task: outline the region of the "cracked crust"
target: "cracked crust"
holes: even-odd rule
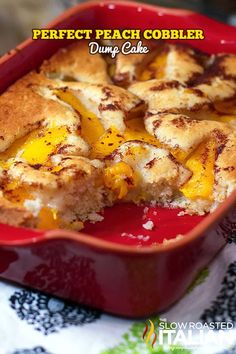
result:
[[[138,115],[140,116],[143,114],[145,106],[143,100],[140,100],[137,96],[122,88],[114,85],[104,84],[96,84],[81,82],[65,82],[59,79],[55,80],[47,78],[44,74],[40,73],[32,72],[22,79],[22,87],[27,87],[26,91],[29,96],[29,91],[33,93],[38,101],[43,103],[42,98],[46,99],[43,105],[54,106],[54,111],[48,111],[47,120],[52,119],[56,121],[57,123],[63,121],[63,117],[65,117],[65,124],[69,126],[71,129],[76,128],[78,131],[80,127],[80,114],[75,112],[72,107],[64,102],[57,96],[56,91],[61,90],[64,92],[69,92],[79,99],[86,108],[96,114],[101,121],[105,129],[107,129],[114,126],[122,132],[125,128],[125,120]],[[57,109],[58,113],[55,119],[54,119]],[[16,88],[18,94],[20,89]]]
[[[37,218],[34,217],[31,212],[30,212],[23,207],[14,203],[12,203],[5,198],[1,196],[0,197],[0,223],[7,224],[13,226],[29,227],[32,228],[36,226],[37,222]]]
[[[65,48],[60,49],[59,51],[48,60],[45,61],[41,67],[41,71],[53,79],[60,79],[64,81],[79,81],[91,83],[106,84],[111,82],[109,76],[107,72],[107,66],[105,61],[100,54],[90,55],[88,48],[88,42],[84,41],[79,41]]]
[[[31,227],[37,225],[37,213],[43,205],[56,209],[61,219],[61,227],[69,227],[80,220],[93,219],[95,213],[116,202],[116,198],[104,181],[104,169],[111,167],[120,162],[127,164],[137,176],[137,186],[129,191],[122,199],[138,202],[142,200],[154,200],[165,206],[182,206],[191,212],[202,213],[211,211],[236,188],[236,138],[235,125],[230,121],[220,121],[221,114],[215,103],[236,98],[236,55],[227,55],[205,56],[188,47],[167,44],[152,48],[149,55],[118,55],[116,61],[111,62],[115,70],[111,77],[117,85],[112,84],[107,71],[109,64],[102,55],[91,56],[88,52],[87,43],[79,42],[57,52],[54,56],[45,62],[37,72],[31,72],[11,86],[0,98],[0,152],[4,151],[18,139],[35,130],[42,136],[45,131],[57,127],[66,127],[66,136],[49,156],[46,164],[31,164],[18,154],[4,162],[0,160],[1,168],[0,178],[2,190],[0,198],[0,221],[13,225],[27,226]],[[192,155],[201,144],[213,139],[216,145],[214,173],[213,200],[192,200],[185,198],[181,192],[181,187],[191,179],[193,173],[186,166],[187,158]],[[139,124],[130,141],[125,141],[107,158],[103,161],[91,160],[93,144],[86,141],[85,135],[81,135],[83,119],[91,120],[91,111],[102,124],[103,134],[109,129],[116,128],[123,138],[128,127],[127,121],[136,118],[144,119],[144,126]],[[26,204],[14,203],[7,196],[12,182],[26,189],[35,200],[28,199]],[[153,135],[156,146],[134,140],[144,133]],[[153,68],[153,64],[163,54],[163,64],[158,75]],[[150,66],[151,80],[139,81],[143,70],[149,70]],[[68,100],[60,93],[72,95]],[[232,111],[229,105],[220,109]],[[126,90],[116,85],[129,86]],[[81,103],[76,106],[74,99]]]
[[[200,143],[211,136],[214,131],[219,131],[228,136],[232,132],[233,128],[229,125],[225,123],[207,120],[197,120],[191,119],[185,115],[165,113],[158,114],[154,114],[148,113],[145,122],[145,126],[147,130],[150,134],[155,136],[161,143],[174,149],[179,149],[189,154],[192,150],[196,148]]]
[[[59,101],[56,98],[48,88],[40,86],[44,83],[49,83],[35,73],[30,73],[14,84],[4,93],[0,97],[0,125],[1,129],[0,146],[0,152],[6,150],[15,140],[24,136],[37,128],[45,126],[61,126],[66,125],[73,136],[77,136],[77,132],[80,128],[80,117],[74,112],[72,108]],[[79,137],[77,137],[76,145],[77,143],[76,151],[82,154],[87,154],[88,150],[87,144]],[[39,77],[39,85],[34,84]]]
[[[138,80],[145,81],[144,78],[149,80],[153,79],[172,80],[176,80],[183,84],[189,84],[198,78],[204,71],[204,65],[206,60],[206,56],[199,52],[197,52],[193,49],[189,47],[182,45],[164,44],[162,49],[150,63],[149,63],[141,74]]]
[[[216,151],[214,173],[215,182],[214,185],[214,197],[215,201],[222,202],[236,187],[236,135],[235,128],[229,124],[215,121],[205,120],[195,120],[183,115],[166,113],[162,114],[158,114],[148,115],[145,121],[145,125],[148,132],[153,135],[165,146],[173,151],[173,154],[175,150],[178,157],[178,151],[182,151],[182,156],[180,160],[184,161],[200,144],[209,141],[210,139],[214,139],[216,146]]]
[[[213,101],[220,101],[224,100],[229,99],[236,96],[236,55],[224,54],[225,55],[213,56],[212,58],[212,62],[202,77],[199,77],[194,86],[199,89]]]
[[[127,55],[120,53],[116,57],[114,73],[112,78],[116,84],[124,86],[131,84],[135,81],[143,81],[142,75],[145,71],[145,76],[149,77],[149,80],[153,79],[176,80],[183,84],[187,84],[197,79],[204,71],[204,62],[206,55],[201,54],[189,47],[182,45],[163,44],[163,42],[159,42],[158,45],[155,43],[148,43],[149,53],[144,55],[135,54]],[[161,57],[161,67],[159,68],[155,65],[155,61],[159,62]]]
[[[121,145],[121,147],[115,150],[109,160],[109,163],[113,164],[122,161],[126,163],[133,168],[133,169],[139,176],[139,186],[136,190],[137,195],[147,194],[149,200],[157,200],[169,198],[188,180],[192,173],[182,165],[172,156],[168,150],[161,148],[157,148],[150,144],[137,141],[130,141]],[[164,193],[166,188],[166,194]],[[127,196],[128,200],[129,196]],[[132,201],[133,195],[131,199]]]
[[[173,81],[159,80],[153,79],[155,80],[151,80],[143,82],[138,82],[131,85],[128,90],[142,99],[146,102],[148,106],[148,110],[154,110],[158,112],[169,112],[176,113],[174,112],[199,111],[211,107],[211,102],[200,90],[192,88],[187,88],[178,81]]]
[[[217,202],[222,202],[225,198],[231,194],[236,187],[236,132],[234,131],[229,135],[227,136],[226,140],[225,145],[219,144],[218,154],[218,158],[216,159],[215,170],[216,181],[215,198],[219,201]]]
[[[144,109],[144,102],[135,95],[120,87],[112,85],[95,85],[83,83],[78,83],[75,90],[72,89],[72,86],[66,90],[71,92],[76,97],[90,110],[97,115],[105,129],[109,129],[111,127],[116,127],[122,133],[125,129],[125,120],[130,118],[134,116],[134,110],[136,110],[136,115],[142,114]]]
[[[103,163],[97,160],[92,160],[79,156],[54,155],[51,159],[51,167],[39,166],[31,166],[21,159],[12,159],[8,168],[2,171],[1,178],[1,182],[2,188],[8,190],[7,196],[9,193],[9,183],[16,181],[20,187],[19,196],[23,191],[27,191],[27,196],[23,204],[19,206],[19,211],[26,211],[26,216],[31,217],[27,209],[32,211],[31,215],[39,212],[42,206],[49,206],[53,209],[56,210],[61,227],[73,227],[76,217],[80,217],[77,221],[88,219],[89,215],[99,211],[104,207],[104,200],[105,190],[102,178]],[[106,203],[109,205],[108,195]]]
[[[176,80],[184,84],[188,84],[192,82],[204,72],[203,59],[204,56],[196,53],[192,48],[182,45],[167,45],[167,55],[165,72],[164,77],[167,80]]]
[[[144,69],[155,57],[163,48],[163,43],[159,41],[158,45],[154,42],[142,41],[143,45],[147,45],[149,49],[148,53],[144,55],[136,54],[132,54],[126,55],[121,52],[117,54],[115,61],[112,62],[115,67],[114,74],[112,75],[112,79],[115,84],[126,87],[133,82],[137,80],[139,75]],[[130,41],[132,45],[136,45],[138,41]],[[117,42],[119,43],[114,43],[116,44],[121,45],[122,41]]]
[[[92,175],[96,169],[100,169],[103,165],[101,161],[95,160],[93,161],[80,156],[72,156],[54,155],[51,157],[52,167],[37,166],[31,166],[21,159],[11,159],[9,168],[2,175],[2,183],[6,178],[9,180],[17,180],[21,184],[34,189],[43,190],[55,190],[65,188],[67,184],[73,180],[80,181],[83,177]],[[59,167],[61,168],[54,171],[53,167]]]

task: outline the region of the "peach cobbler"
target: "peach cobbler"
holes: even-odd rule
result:
[[[85,220],[95,221],[100,220],[103,208],[118,202],[131,202],[135,203],[150,202],[169,208],[182,208],[189,214],[204,214],[212,211],[236,189],[236,55],[230,54],[206,55],[187,46],[163,43],[152,45],[149,54],[117,55],[116,59],[98,54],[91,56],[88,51],[88,43],[78,42],[60,50],[35,71],[31,72],[12,85],[0,98],[0,222],[18,226],[26,226],[46,229],[57,228],[81,229]]]

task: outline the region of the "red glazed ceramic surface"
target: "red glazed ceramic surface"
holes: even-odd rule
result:
[[[144,206],[118,205],[105,211],[105,221],[94,225],[87,225],[82,233],[59,230],[45,232],[11,227],[7,225],[0,225],[0,270],[2,278],[10,280],[56,295],[89,305],[116,314],[135,317],[147,316],[167,308],[182,296],[200,269],[208,263],[225,244],[227,235],[236,230],[236,192],[211,215],[205,217],[177,216],[179,210],[157,209],[149,208],[148,214],[156,224],[153,231],[144,230],[142,226]],[[80,5],[68,11],[49,26],[55,28],[193,28],[204,30],[206,39],[202,41],[187,41],[191,45],[210,53],[223,52],[236,52],[236,29],[232,27],[216,22],[198,14],[183,10],[167,9],[137,3],[135,2],[93,2]],[[50,56],[60,47],[67,45],[70,41],[34,41],[28,40],[9,54],[0,59],[0,92],[4,91],[9,85],[26,73],[40,64],[42,60]],[[180,233],[186,235],[175,242],[160,244],[164,239],[169,239]]]

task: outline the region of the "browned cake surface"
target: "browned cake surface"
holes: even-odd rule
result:
[[[113,60],[101,55],[89,55],[87,42],[79,42],[59,51],[43,63],[37,72],[31,72],[11,86],[0,98],[0,180],[2,197],[0,203],[0,221],[9,224],[51,228],[60,227],[80,229],[84,220],[98,221],[101,216],[96,213],[119,200],[132,201],[136,203],[154,201],[167,207],[183,207],[187,212],[201,214],[214,210],[236,187],[236,56],[231,54],[207,55],[188,47],[163,43],[153,46],[147,55],[119,55]],[[46,212],[48,221],[44,222]]]

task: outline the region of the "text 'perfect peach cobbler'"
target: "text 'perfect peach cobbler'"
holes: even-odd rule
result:
[[[87,219],[93,222],[100,220],[103,208],[118,202],[151,203],[170,208],[183,208],[186,213],[202,215],[212,211],[236,189],[236,55],[227,54],[207,55],[186,46],[162,43],[153,45],[148,54],[117,55],[116,60],[99,54],[91,56],[88,51],[88,43],[78,42],[60,50],[37,70],[29,73],[10,87],[0,98],[0,222],[18,226],[26,226],[46,229],[61,228],[80,230]]]

